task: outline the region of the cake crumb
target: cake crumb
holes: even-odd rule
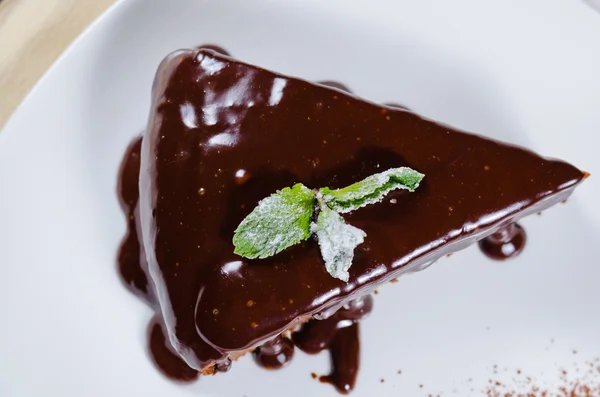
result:
[[[312,371],[311,376],[313,379],[317,379],[318,375],[315,373],[313,372]]]

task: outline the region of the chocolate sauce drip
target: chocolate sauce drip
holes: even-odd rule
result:
[[[151,305],[155,305],[154,292],[150,285],[146,272],[147,266],[144,253],[141,248],[138,236],[139,230],[139,214],[138,214],[140,155],[142,138],[138,137],[128,147],[121,164],[118,183],[118,196],[124,212],[127,217],[127,233],[121,244],[118,255],[118,267],[120,276],[128,289]]]
[[[152,306],[158,309],[153,288],[149,280],[145,258],[139,239],[138,209],[139,187],[140,154],[142,138],[138,137],[128,146],[119,171],[118,194],[123,209],[127,217],[127,232],[122,242],[118,256],[118,267],[120,276],[128,289]],[[199,372],[189,367],[173,349],[165,334],[158,314],[150,322],[148,326],[148,347],[150,355],[160,372],[173,380],[189,382],[198,379]]]
[[[292,359],[294,352],[294,343],[289,339],[283,336],[279,336],[265,343],[253,352],[253,356],[256,363],[260,366],[267,369],[278,369],[288,364]]]
[[[359,323],[352,323],[350,326],[339,329],[330,343],[329,350],[332,368],[330,374],[318,377],[321,382],[332,384],[340,393],[347,394],[353,390],[358,372],[359,368],[360,349],[359,346]]]
[[[302,326],[301,330],[293,334],[293,340],[296,346],[303,351],[310,354],[316,354],[328,348],[339,327],[344,324],[348,325],[353,322],[350,320],[337,319],[335,315],[325,320],[312,320]]]
[[[185,382],[190,382],[196,380],[199,376],[199,372],[189,367],[173,349],[171,344],[165,336],[162,324],[158,317],[154,317],[151,321],[148,329],[149,351],[152,358],[158,369],[166,376],[173,380]]]
[[[293,340],[297,347],[308,354],[316,354],[328,348],[330,356],[332,369],[329,375],[321,376],[320,380],[334,385],[338,391],[345,394],[350,392],[354,387],[359,367],[360,346],[359,339],[359,327],[358,322],[371,312],[373,304],[372,296],[368,295],[351,301],[341,309],[325,320],[312,320],[304,325],[300,330],[292,335]]]
[[[482,252],[491,259],[499,260],[503,260],[515,257],[521,253],[525,246],[526,242],[526,234],[524,229],[519,225],[515,223],[512,223],[497,232],[485,238],[479,242],[479,246]]]
[[[373,304],[373,299],[371,295],[366,295],[359,298],[349,301],[342,309],[338,311],[340,317],[357,322],[365,317],[372,312]]]

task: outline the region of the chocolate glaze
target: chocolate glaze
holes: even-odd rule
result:
[[[140,153],[142,138],[138,137],[128,146],[120,168],[118,188],[118,195],[123,209],[127,217],[127,232],[120,247],[118,257],[118,267],[120,276],[127,288],[151,306],[158,308],[153,287],[147,272],[147,266],[143,250],[141,250],[139,239],[138,205],[139,193],[138,187],[140,164]],[[199,375],[198,371],[190,368],[174,350],[171,344],[166,338],[160,316],[155,316],[148,325],[148,347],[150,356],[162,374],[174,380],[186,382],[195,380]]]
[[[526,234],[524,229],[519,225],[515,223],[511,223],[497,232],[483,239],[479,243],[480,250],[489,257],[496,260],[503,260],[515,257],[524,249],[526,242]]]
[[[370,103],[335,89],[272,73],[206,50],[179,51],[162,62],[155,81],[151,119],[142,147],[140,214],[145,251],[156,286],[166,326],[178,351],[191,367],[201,369],[231,354],[258,346],[309,316],[332,312],[345,302],[363,295],[380,283],[467,246],[497,231],[499,227],[530,213],[535,213],[566,198],[585,175],[569,164],[542,158],[533,153],[425,120],[411,112]],[[316,244],[311,240],[266,260],[246,260],[233,254],[232,232],[259,200],[281,188],[301,182],[310,187],[342,187],[381,170],[406,165],[427,174],[423,184],[415,193],[396,192],[384,201],[347,215],[345,220],[368,233],[365,242],[357,249],[348,284],[331,277],[325,270]],[[250,174],[243,183],[237,183],[236,174]],[[248,300],[257,303],[248,308]]]
[[[268,341],[253,351],[253,355],[255,362],[262,367],[268,369],[277,369],[281,368],[290,362],[294,353],[294,343],[289,339],[280,335],[270,341]]]
[[[146,272],[147,266],[144,251],[140,249],[139,235],[140,235],[138,210],[139,188],[138,190],[140,163],[140,154],[142,138],[140,137],[132,142],[127,149],[120,168],[118,188],[118,196],[122,207],[127,217],[127,233],[121,244],[118,255],[118,261],[119,273],[127,288],[151,305],[155,305],[154,292]]]
[[[368,295],[351,301],[329,318],[321,320],[314,320],[304,324],[300,330],[292,335],[293,340],[297,347],[309,354],[316,354],[328,348],[330,356],[332,369],[329,375],[319,377],[321,381],[333,384],[337,390],[343,393],[349,393],[354,387],[359,367],[360,344],[359,339],[359,321],[371,312],[373,304],[372,296]]]
[[[337,331],[330,344],[329,348],[332,370],[330,374],[318,378],[322,382],[332,384],[340,393],[347,394],[353,390],[358,372],[359,366],[359,325],[353,322],[350,326],[342,328]]]
[[[120,191],[130,230],[118,257],[125,284],[160,309],[178,354],[197,370],[214,363],[223,370],[229,368],[228,354],[268,340],[310,315],[325,317],[347,302],[408,270],[419,269],[441,256],[464,247],[497,231],[499,225],[545,208],[567,197],[585,174],[567,164],[540,158],[533,153],[428,122],[409,112],[369,103],[338,91],[271,73],[204,50],[179,52],[169,57],[160,67],[154,86],[153,111],[143,150],[141,215],[128,189],[136,190],[137,172],[125,172],[139,166],[136,144],[129,150],[133,158],[123,164]],[[233,230],[259,200],[275,190],[301,181],[309,186],[341,187],[383,169],[407,164],[427,174],[425,182],[415,194],[394,193],[385,202],[349,215],[348,221],[368,232],[367,241],[357,250],[349,284],[344,284],[325,274],[314,242],[307,242],[269,260],[246,261],[232,254],[231,239]],[[325,343],[311,343],[329,347],[336,370],[324,380],[335,380],[339,390],[353,384],[352,369],[340,370],[345,363],[358,363],[358,350],[356,325],[346,326],[341,334],[337,322]],[[146,250],[161,298],[160,306],[147,275],[145,253],[136,243],[142,223]],[[314,325],[324,321],[311,321],[300,334]],[[355,350],[336,348],[355,344]],[[318,340],[324,340],[321,333],[313,331]]]
[[[189,367],[174,350],[170,342],[166,339],[162,324],[158,317],[154,317],[150,323],[148,329],[149,352],[156,365],[165,376],[177,381],[188,382],[196,380],[199,376],[199,372]]]
[[[373,304],[372,296],[368,295],[350,302],[331,316],[326,319],[308,322],[302,326],[300,330],[292,335],[292,338],[297,347],[303,351],[310,354],[315,354],[325,349],[327,349],[336,333],[340,329],[349,326],[352,322],[357,322],[371,312]]]

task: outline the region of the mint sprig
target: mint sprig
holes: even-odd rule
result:
[[[347,282],[349,278],[348,270],[352,264],[355,248],[364,242],[366,235],[364,231],[346,223],[340,214],[350,212],[370,204],[378,203],[391,191],[397,189],[405,189],[412,192],[418,187],[425,175],[406,167],[391,169],[368,177],[361,181],[341,189],[332,190],[326,187],[314,191],[301,184],[297,184],[290,188],[285,188],[260,201],[258,205],[240,224],[235,231],[233,239],[234,253],[249,259],[266,258],[274,255],[314,235],[318,241],[327,271],[334,277]],[[311,221],[316,210],[318,213],[316,223]]]

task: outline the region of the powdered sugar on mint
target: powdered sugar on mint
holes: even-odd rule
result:
[[[364,231],[351,225],[346,224],[344,220],[339,214],[323,204],[322,200],[319,200],[321,210],[317,220],[316,227],[312,227],[316,232],[321,252],[327,271],[334,277],[347,282],[349,278],[348,271],[353,261],[355,248],[364,242],[366,235]]]

